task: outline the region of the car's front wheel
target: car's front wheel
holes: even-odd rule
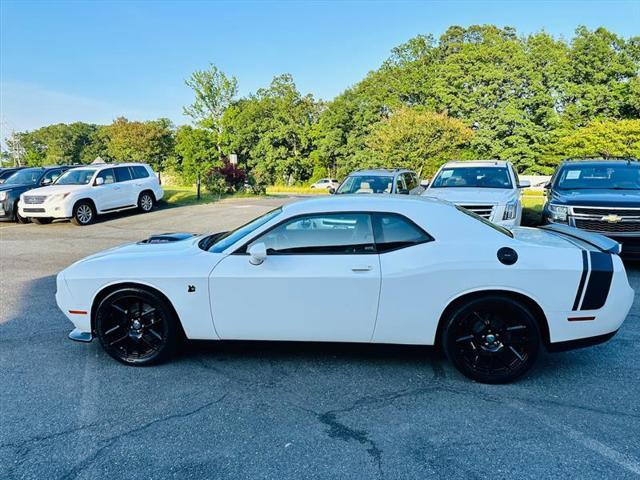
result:
[[[142,192],[139,196],[138,203],[138,209],[144,213],[150,212],[154,208],[155,200],[152,194],[148,192]]]
[[[19,213],[18,205],[16,205],[14,209],[14,217],[15,219],[18,224],[24,224],[29,223],[29,219],[26,217],[22,217]]]
[[[85,226],[91,224],[94,220],[96,215],[95,210],[93,206],[90,202],[86,201],[80,201],[74,206],[73,211],[73,215],[71,219],[72,223],[79,226]]]
[[[541,346],[541,338],[536,318],[524,304],[510,297],[494,295],[472,299],[458,306],[445,320],[442,340],[445,352],[456,368],[467,377],[482,383],[506,383],[514,380],[529,370],[535,362]]]
[[[178,338],[178,321],[172,309],[165,300],[155,293],[142,289],[128,288],[113,292],[104,298],[100,303],[96,311],[95,324],[95,330],[101,344],[107,353],[117,360],[128,365],[143,366],[157,363],[169,357],[175,348]]]

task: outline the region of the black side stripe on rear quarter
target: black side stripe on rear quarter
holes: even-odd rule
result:
[[[591,251],[590,256],[591,272],[580,310],[596,310],[603,307],[609,294],[613,276],[613,262],[611,254],[597,251]]]
[[[582,251],[583,269],[578,288],[574,302],[572,310],[576,311],[578,308],[585,284],[588,272],[588,268],[587,251],[583,250]]]

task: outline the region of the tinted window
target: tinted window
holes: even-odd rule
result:
[[[31,185],[36,183],[42,174],[43,170],[42,168],[28,168],[16,172],[8,178],[5,182],[8,185],[14,184],[17,185]]]
[[[443,168],[433,182],[432,188],[461,187],[490,188],[512,188],[512,184],[506,167],[453,167],[453,168]]]
[[[411,191],[418,187],[418,183],[416,175],[415,175],[411,173],[407,173],[406,175],[405,173],[405,178],[406,186],[409,191]]]
[[[43,178],[41,182],[46,183],[48,180],[50,184],[51,183],[55,181],[61,175],[62,171],[61,169],[57,169],[49,171],[43,176]]]
[[[271,230],[251,243],[265,243],[268,254],[346,254],[375,253],[371,215],[359,213],[336,213],[334,214],[321,214],[307,215],[289,220]]]
[[[404,174],[400,175],[396,178],[396,193],[406,193],[408,192],[404,177]]]
[[[96,178],[103,178],[105,184],[110,184],[115,183],[114,169],[108,168],[110,169],[101,170],[103,171],[99,172]]]
[[[556,187],[560,189],[604,189],[635,190],[640,189],[640,168],[636,163],[616,165],[567,165],[559,172]]]
[[[113,170],[115,170],[116,180],[117,182],[121,182],[128,181],[132,179],[131,172],[128,167],[118,167]]]
[[[134,178],[138,179],[142,178],[146,178],[150,176],[146,168],[142,166],[133,166],[132,169],[134,174]]]
[[[415,224],[403,216],[396,214],[375,214],[373,223],[375,236],[376,248],[381,253],[397,249],[411,246],[434,240]]]

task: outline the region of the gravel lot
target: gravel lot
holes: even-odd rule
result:
[[[477,385],[464,378],[429,348],[362,345],[192,342],[170,363],[150,368],[129,368],[109,359],[96,342],[83,345],[66,340],[72,325],[55,306],[55,274],[75,260],[105,248],[166,231],[215,231],[235,226],[290,199],[235,199],[213,204],[155,211],[146,215],[115,215],[91,227],[79,228],[63,222],[46,226],[0,224],[0,479],[248,478],[390,478],[640,478],[640,310],[637,302],[618,335],[607,344],[578,351],[542,356],[535,370],[516,384],[501,386]],[[640,292],[640,268],[628,265],[631,285]]]

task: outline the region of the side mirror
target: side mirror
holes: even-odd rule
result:
[[[264,243],[260,242],[252,245],[249,247],[248,251],[249,257],[250,255],[249,262],[253,265],[259,265],[263,263],[266,259],[267,255],[266,247]]]
[[[421,179],[420,186],[427,188],[430,184],[430,180],[428,179],[423,179],[422,181]]]
[[[45,179],[43,179],[41,183],[42,186],[47,186],[53,183],[52,180],[53,179],[47,178]]]
[[[328,189],[328,193],[331,194],[335,194],[336,190],[335,188],[331,187]]]
[[[521,180],[519,183],[518,188],[527,188],[531,187],[531,182],[528,180]]]
[[[94,181],[94,184],[95,186],[99,186],[104,184],[104,178],[100,177],[99,177]]]

